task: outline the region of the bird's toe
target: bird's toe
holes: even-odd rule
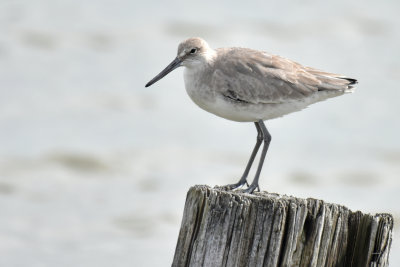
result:
[[[242,185],[246,184],[248,185],[247,181],[242,182],[244,183],[240,182],[234,184],[230,184],[222,186],[216,186],[215,188],[223,190],[230,191],[238,188],[244,186]]]

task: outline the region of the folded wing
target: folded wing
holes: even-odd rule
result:
[[[218,92],[224,96],[243,103],[279,103],[298,100],[320,91],[327,90],[340,90],[344,92],[351,90],[357,81],[337,74],[329,73],[303,66],[293,61],[274,55],[254,50],[241,48],[225,48],[218,51],[223,60],[217,60],[219,65],[215,66],[212,76],[212,83]]]

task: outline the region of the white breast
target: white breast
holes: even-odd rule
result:
[[[201,108],[207,111],[212,113],[212,107],[215,102],[215,91],[210,88],[205,83],[201,81],[200,77],[202,77],[201,73],[198,72],[202,70],[194,70],[189,68],[185,68],[184,72],[184,76],[185,88],[192,101],[196,104]]]

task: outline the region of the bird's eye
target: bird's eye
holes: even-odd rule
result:
[[[194,49],[191,49],[190,53],[192,54],[196,53],[197,49],[193,48]]]

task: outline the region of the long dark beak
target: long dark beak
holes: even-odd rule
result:
[[[156,76],[150,81],[145,85],[145,87],[149,87],[150,86],[156,82],[161,79],[169,73],[180,66],[182,62],[177,56],[164,70],[163,70]]]

